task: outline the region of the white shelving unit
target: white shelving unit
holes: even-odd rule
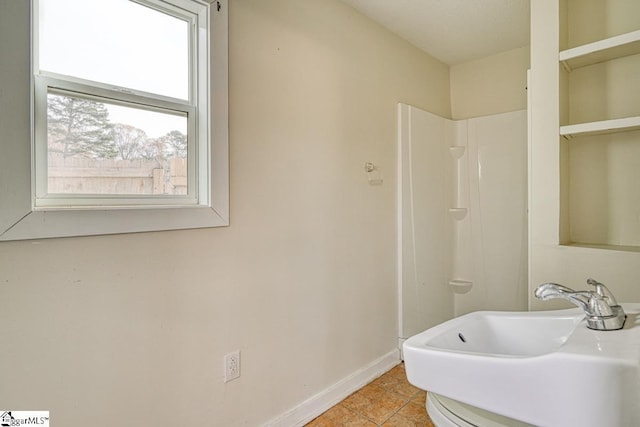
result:
[[[612,37],[559,52],[559,61],[567,72],[583,67],[640,53],[640,29],[621,35]],[[560,126],[560,135],[568,140],[576,136],[612,133],[636,130],[640,129],[640,116],[630,117]]]
[[[559,135],[570,142],[562,152],[562,162],[567,178],[562,185],[565,193],[561,208],[566,216],[560,225],[568,241],[562,244],[571,246],[624,251],[640,252],[640,244],[636,237],[640,231],[636,218],[626,214],[628,210],[637,210],[640,205],[636,201],[640,194],[630,181],[635,177],[637,159],[624,157],[637,155],[637,144],[625,144],[624,141],[638,141],[636,135],[628,132],[640,130],[640,114],[635,96],[640,50],[640,25],[622,18],[625,13],[635,16],[639,10],[635,1],[619,8],[597,3],[602,9],[595,8],[593,3],[572,2],[573,15],[567,2],[559,1],[566,6],[567,19],[564,25],[569,25],[573,17],[576,28],[566,28],[566,38],[560,38],[560,43],[567,42],[571,36],[584,40],[591,35],[600,35],[598,14],[611,14],[611,35],[618,29],[626,32],[558,52],[558,61],[566,73],[559,82],[561,101],[561,114],[574,120],[559,126]],[[589,188],[599,180],[588,178],[590,168],[604,168],[601,178],[607,180],[613,188]],[[610,201],[605,211],[586,214],[588,205],[603,199]],[[609,163],[601,164],[602,155],[594,154],[597,149],[611,156]],[[608,133],[606,138],[596,137]],[[624,193],[626,197],[613,197]]]

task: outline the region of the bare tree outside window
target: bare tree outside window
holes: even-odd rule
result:
[[[142,154],[145,150],[144,149],[147,144],[149,139],[146,133],[142,130],[131,125],[117,123],[112,126],[111,135],[120,159],[125,160],[139,158],[143,158]]]

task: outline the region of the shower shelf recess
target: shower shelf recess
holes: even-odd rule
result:
[[[627,33],[564,50],[559,52],[559,61],[567,72],[580,68],[628,56],[640,54],[640,29]],[[560,135],[567,139],[574,137],[640,130],[640,116],[629,117],[560,126]]]
[[[454,293],[459,294],[464,294],[470,291],[472,287],[472,283],[471,281],[463,280],[450,280],[449,285]]]
[[[467,214],[468,210],[467,208],[449,208],[449,212],[452,218],[459,221],[465,218]]]
[[[461,158],[465,151],[465,147],[463,146],[450,146],[449,148],[451,156],[456,160]]]

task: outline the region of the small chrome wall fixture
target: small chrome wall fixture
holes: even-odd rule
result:
[[[364,169],[367,174],[367,178],[370,185],[380,185],[383,183],[383,179],[381,178],[380,173],[378,166],[371,162],[365,162]]]

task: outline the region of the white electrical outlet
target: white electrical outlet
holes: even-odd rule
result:
[[[232,352],[225,355],[224,360],[224,381],[225,383],[240,377],[240,352],[241,351],[237,350]]]

